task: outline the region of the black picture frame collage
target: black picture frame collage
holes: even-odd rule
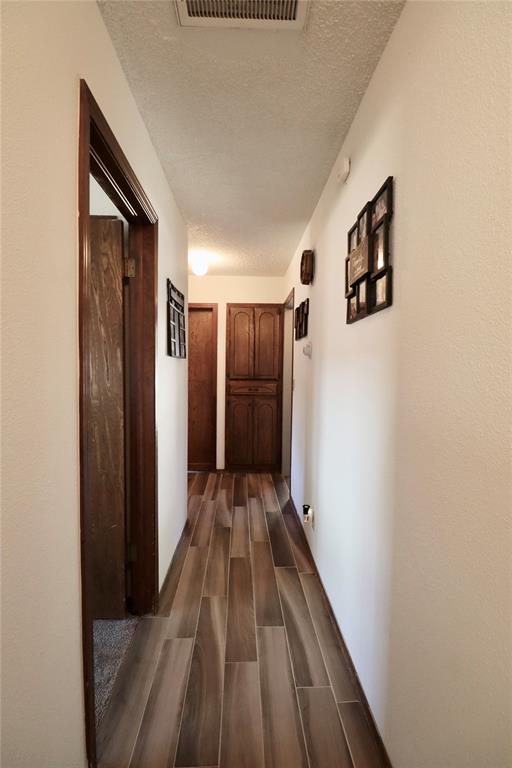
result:
[[[393,213],[393,177],[389,176],[372,200],[367,202],[348,233],[347,246],[347,256],[345,260],[345,296],[347,301],[346,318],[347,325],[353,323],[392,305],[392,273],[390,239],[390,223]]]
[[[186,358],[187,354],[186,343],[185,308],[185,299],[184,294],[179,291],[169,279],[167,279],[167,354],[172,357],[179,358]]]

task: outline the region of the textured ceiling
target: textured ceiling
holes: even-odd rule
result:
[[[190,248],[211,250],[218,258],[210,267],[210,274],[283,275],[315,206],[374,69],[402,9],[402,2],[312,0],[305,32],[219,29],[186,29],[178,26],[173,2],[115,0],[98,4],[137,102],[181,210],[189,226]]]

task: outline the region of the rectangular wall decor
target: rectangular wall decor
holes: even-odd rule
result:
[[[184,294],[177,289],[169,279],[167,280],[167,354],[172,357],[186,358],[186,340],[185,317],[185,303]]]
[[[295,310],[295,340],[299,340],[307,336],[308,332],[309,301],[309,299],[305,299]]]
[[[346,322],[350,324],[392,305],[392,272],[390,246],[390,223],[393,213],[393,177],[390,176],[371,201],[367,202],[348,233],[348,254],[345,260],[345,296],[347,300]]]

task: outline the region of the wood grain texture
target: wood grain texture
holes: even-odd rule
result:
[[[167,626],[167,638],[186,637],[194,637],[196,629],[207,559],[208,549],[201,547],[189,548],[178,587],[176,593]]]
[[[226,599],[222,597],[205,597],[202,601],[197,632],[192,659],[175,764],[177,766],[209,766],[218,764],[224,668],[224,653],[226,614]]]
[[[249,511],[250,533],[251,540],[254,542],[264,542],[269,540],[266,520],[261,499],[251,497],[249,500]]]
[[[231,549],[231,557],[241,558],[250,556],[249,541],[248,511],[246,506],[235,506],[233,513],[233,523]]]
[[[325,595],[318,576],[311,574],[301,574],[301,581],[317,633],[335,696],[337,702],[355,701],[359,699],[357,688],[353,680],[338,637],[338,633]]]
[[[194,529],[190,546],[193,547],[208,547],[209,545],[211,534],[215,519],[216,509],[216,501],[208,501],[202,503],[199,513],[195,528]]]
[[[275,490],[271,474],[266,473],[260,475],[261,496],[262,496],[265,512],[274,512],[278,513],[281,511],[278,499]]]
[[[189,497],[187,508],[187,517],[193,529],[196,523],[202,503],[202,496],[194,494]]]
[[[295,677],[297,686],[320,686],[329,685],[329,681],[308,607],[296,568],[281,568],[276,570],[276,574]]]
[[[221,489],[218,494],[216,511],[215,526],[218,527],[231,528],[232,524],[232,506],[228,506],[226,491]]]
[[[281,474],[272,474],[272,479],[280,507],[284,511],[286,505],[290,498],[290,493],[289,488],[286,481]]]
[[[247,482],[247,478],[245,474],[236,474],[234,478],[234,495],[233,502],[234,506],[247,506],[248,497]]]
[[[109,706],[101,722],[98,732],[97,743],[100,768],[127,768],[143,716],[145,707],[149,696],[165,635],[167,619],[141,619],[115,682]]]
[[[204,596],[227,596],[228,586],[228,575],[230,540],[230,529],[222,527],[215,527],[213,531],[208,562],[203,592]]]
[[[233,507],[234,499],[234,475],[228,472],[223,472],[221,480],[221,489],[226,491],[226,499],[229,510]]]
[[[253,577],[254,581],[255,613],[257,626],[283,626],[283,619],[271,553],[270,546],[267,542],[252,542]]]
[[[88,467],[94,481],[89,484],[92,515],[90,526],[91,540],[89,569],[92,576],[92,614],[94,618],[122,618],[125,613],[126,586],[125,519],[125,503],[124,328],[123,305],[123,225],[120,219],[90,216],[90,273],[91,311],[89,315],[89,342],[91,351],[89,362],[91,397],[87,425]]]
[[[366,718],[362,705],[358,702],[337,704],[352,755],[355,768],[390,768],[389,762],[384,752]]]
[[[216,463],[217,370],[217,304],[188,304],[188,469],[215,469]]]
[[[176,749],[182,710],[187,684],[190,660],[194,643],[192,638],[165,640],[162,650],[148,701],[129,768],[166,768],[173,765]]]
[[[283,518],[289,537],[295,562],[299,573],[316,573],[315,565],[307,543],[304,531],[294,511],[290,510],[283,513]]]
[[[223,476],[219,473],[210,472],[208,476],[207,482],[203,494],[203,502],[211,501],[216,499],[218,491],[220,488],[222,477]]]
[[[267,526],[271,544],[275,567],[288,567],[295,566],[295,560],[294,560],[282,515],[280,511],[272,511],[266,513]]]
[[[257,631],[260,666],[260,681],[262,704],[265,762],[266,768],[307,768],[308,764],[294,685],[288,653],[284,627],[259,627]]]
[[[198,472],[196,473],[190,473],[194,476],[194,481],[189,491],[189,495],[198,495],[202,497],[206,488],[206,486],[209,477],[209,473],[205,472]]]
[[[255,633],[255,624],[251,567],[249,558],[230,558],[228,617],[227,627],[226,662],[253,661],[257,660]]]
[[[252,473],[248,473],[247,478],[248,498],[260,498],[261,491],[260,487],[260,483],[258,474]]]
[[[263,740],[258,666],[257,662],[226,664],[225,671],[220,768],[264,768]]]
[[[310,768],[354,768],[332,692],[331,688],[299,688],[298,696],[310,764]]]
[[[185,526],[172,559],[169,569],[160,592],[158,616],[169,616],[177,589],[188,550],[192,533],[192,529],[188,521]]]

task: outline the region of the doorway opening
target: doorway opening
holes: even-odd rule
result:
[[[80,81],[79,196],[80,495],[83,660],[87,755],[89,767],[97,766],[97,724],[109,692],[101,678],[106,668],[106,679],[112,677],[120,663],[119,653],[130,641],[138,615],[155,613],[158,607],[158,583],[155,386],[156,376],[157,215],[84,80]]]
[[[281,472],[291,492],[292,433],[293,390],[294,386],[293,376],[294,358],[294,290],[293,288],[284,303],[283,334],[283,375],[282,438],[282,465]]]

